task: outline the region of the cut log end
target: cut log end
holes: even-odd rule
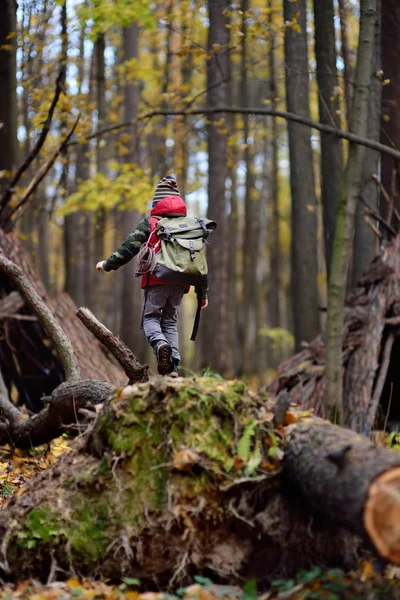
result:
[[[400,467],[396,467],[387,471],[378,477],[370,487],[364,513],[364,522],[365,528],[371,540],[381,555],[389,561],[396,564],[400,564]]]

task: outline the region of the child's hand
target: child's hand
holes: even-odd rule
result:
[[[201,309],[203,309],[207,308],[208,304],[208,299],[203,299],[201,305]]]
[[[104,270],[104,266],[105,262],[104,260],[99,262],[98,262],[96,266],[96,270],[99,271],[100,271]]]

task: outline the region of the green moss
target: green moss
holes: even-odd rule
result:
[[[71,551],[72,555],[87,564],[91,562],[95,562],[104,555],[111,539],[107,530],[110,520],[107,506],[102,503],[85,501],[74,510],[73,520],[69,525],[67,531],[67,536],[70,543]]]
[[[49,505],[44,505],[39,509],[34,509],[29,512],[23,523],[23,529],[18,534],[19,546],[30,549],[35,547],[40,544],[46,544],[52,542],[58,543],[65,532],[57,516],[53,512]]]

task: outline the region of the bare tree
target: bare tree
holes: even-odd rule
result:
[[[379,197],[379,189],[374,179],[379,173],[379,153],[371,149],[365,149],[362,182],[355,220],[355,231],[353,251],[352,280],[354,287],[378,251],[377,237],[370,227],[365,217],[365,207],[378,213]],[[377,16],[375,24],[375,35],[369,99],[367,137],[372,140],[379,141],[381,125],[381,102],[382,94],[381,59],[381,0],[377,0]]]
[[[290,177],[292,204],[291,288],[293,303],[293,316],[296,348],[300,348],[301,342],[311,340],[318,332],[320,327],[318,307],[319,302],[317,283],[318,268],[317,263],[317,211],[310,132],[294,123],[288,122],[290,165]],[[284,17],[286,21],[285,42],[286,90],[287,111],[310,118],[309,99],[306,15],[306,0],[294,3],[289,0],[284,0]],[[291,24],[299,23],[300,31]]]
[[[355,213],[361,187],[365,150],[363,146],[351,143],[340,199],[336,229],[331,273],[328,294],[328,308],[326,332],[326,381],[325,404],[328,416],[339,421],[343,421],[343,386],[342,363],[342,331],[344,320],[344,305],[351,248],[353,240]],[[351,115],[351,131],[359,136],[365,136],[367,131],[368,110],[376,18],[376,0],[361,0],[360,9],[360,31]]]
[[[16,38],[14,34],[16,30],[16,0],[3,0],[0,9],[0,87],[1,91],[0,98],[0,193],[2,196],[9,181],[16,162],[17,145],[16,82]],[[6,207],[1,216],[0,227],[8,222],[9,207]]]
[[[120,334],[127,346],[135,350],[142,360],[144,356],[144,338],[140,336],[141,302],[140,282],[135,276],[134,266],[131,262],[122,271],[121,319]],[[132,81],[127,76],[124,85],[124,101],[123,105],[124,119],[133,121],[137,117],[139,101],[139,88],[137,82]],[[139,57],[139,26],[133,23],[123,29],[123,59],[125,63]],[[127,132],[129,136],[128,151],[125,155],[124,161],[134,166],[138,161],[139,153],[137,135],[138,129],[136,125],[131,125]],[[136,210],[123,212],[122,232],[124,237],[133,231],[140,218],[140,213]]]
[[[385,84],[382,91],[382,110],[381,133],[381,142],[400,151],[400,105],[399,101],[400,95],[400,4],[395,0],[382,0],[382,62],[383,76]],[[398,212],[400,208],[400,177],[399,162],[387,156],[383,155],[381,159],[381,175],[383,186],[388,193],[394,196],[394,205]],[[382,199],[380,211],[384,219],[389,217],[389,207],[386,201]],[[392,214],[392,224],[398,231],[400,224]]]
[[[204,316],[203,336],[202,340],[203,350],[202,354],[204,363],[213,365],[214,370],[225,371],[227,364],[227,327],[228,317],[227,294],[228,249],[227,242],[227,210],[225,185],[227,176],[227,140],[226,133],[220,131],[221,127],[218,123],[222,116],[211,115],[209,119],[208,132],[208,154],[209,158],[208,179],[208,215],[219,224],[208,253],[209,269],[209,285],[212,291],[210,295],[210,304]],[[207,66],[207,102],[209,107],[229,104],[227,79],[229,59],[227,46],[229,39],[225,11],[228,6],[227,0],[208,0],[208,11],[210,23],[208,34],[208,50],[210,54]]]
[[[315,38],[315,50],[317,66],[318,101],[320,122],[340,127],[339,100],[340,99],[336,66],[336,46],[334,22],[334,9],[333,0],[314,0]],[[332,256],[337,210],[340,194],[343,167],[342,148],[342,141],[333,135],[321,133],[321,177],[322,181],[321,200],[323,215],[326,267],[329,275]]]

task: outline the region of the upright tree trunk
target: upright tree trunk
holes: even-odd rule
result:
[[[16,33],[16,0],[3,0],[0,9],[0,122],[2,126],[0,130],[0,196],[2,195],[7,185],[16,161],[17,144],[16,83],[16,36],[12,34]],[[10,211],[6,206],[0,216],[0,227],[5,226],[9,228],[7,221]]]
[[[65,276],[64,289],[74,300],[78,306],[82,306],[87,305],[87,296],[85,290],[93,284],[89,279],[93,269],[90,256],[86,255],[85,250],[85,240],[86,234],[85,229],[87,217],[82,211],[77,211],[64,217],[64,254]],[[88,179],[89,175],[89,171],[87,167],[87,160],[88,144],[82,143],[77,146],[75,156],[75,187],[77,187],[82,180]],[[78,72],[79,94],[82,94],[82,84],[85,77],[85,57],[84,53],[85,35],[85,26],[83,25],[80,32],[78,67]]]
[[[310,131],[298,124],[288,122],[292,208],[291,287],[296,350],[300,348],[302,341],[309,341],[318,333],[320,327],[318,306],[319,302],[317,282],[318,269],[317,262],[317,212]],[[288,111],[310,118],[308,72],[306,14],[306,0],[294,3],[289,0],[284,0],[284,20],[291,22],[297,18],[301,31],[299,32],[290,26],[286,27],[285,36],[286,86],[286,98]]]
[[[104,34],[99,34],[94,46],[96,71],[96,96],[97,118],[97,128],[100,129],[106,124],[106,98],[105,94],[106,90],[105,73],[105,38]],[[104,234],[106,226],[106,210],[101,206],[96,212],[95,221],[94,244],[94,250],[96,261],[106,258]],[[97,274],[95,289],[95,311],[100,320],[108,323],[106,312],[106,304],[105,300],[107,292],[107,281],[103,274]],[[106,160],[107,156],[105,144],[101,137],[97,139],[96,156],[96,169],[97,173],[106,174],[107,169]]]
[[[227,278],[227,270],[228,264],[226,192],[225,187],[227,172],[227,140],[226,133],[220,131],[218,123],[224,115],[210,115],[208,129],[208,216],[217,222],[218,226],[208,249],[209,275],[209,307],[203,316],[203,342],[202,356],[203,364],[208,364],[217,371],[224,372],[227,365],[227,327],[228,317],[227,294],[228,285]],[[227,0],[208,0],[209,27],[208,34],[208,50],[210,54],[207,66],[207,103],[209,108],[227,105],[229,99],[227,79],[229,61],[227,48],[228,40],[228,33],[224,11],[228,6]]]
[[[353,251],[352,282],[354,287],[378,251],[377,238],[365,221],[365,209],[366,205],[374,211],[378,212],[379,198],[379,191],[373,176],[379,174],[379,153],[367,148],[365,150],[361,190],[356,212],[355,223],[355,233]],[[375,37],[369,99],[367,137],[379,142],[381,125],[381,106],[382,90],[381,79],[377,74],[381,69],[381,0],[377,0],[377,17],[375,25]]]
[[[315,50],[317,66],[317,73],[319,116],[322,123],[335,126],[340,128],[338,83],[336,67],[336,55],[333,0],[314,0],[315,38]],[[326,269],[329,276],[332,255],[336,221],[337,207],[339,202],[343,167],[342,152],[342,141],[332,134],[321,133],[321,200],[323,215]]]
[[[269,185],[270,220],[269,229],[269,272],[268,299],[268,323],[271,328],[276,328],[281,326],[281,303],[280,299],[281,279],[280,217],[279,212],[279,185],[278,181],[279,173],[279,132],[277,119],[271,118],[271,153]],[[276,76],[275,36],[271,35],[269,51],[269,70],[270,100],[273,108],[276,108],[276,99],[278,95]],[[269,24],[272,31],[273,26],[273,0],[269,0]],[[268,363],[271,366],[275,366],[277,362],[277,357],[270,351]]]
[[[345,100],[347,127],[349,129],[350,121],[350,117],[352,94],[352,70],[350,58],[350,52],[348,34],[348,17],[347,0],[338,0],[340,21],[341,41],[341,53],[344,66],[343,71],[344,80]]]
[[[245,168],[245,190],[244,233],[242,254],[243,258],[243,284],[244,288],[243,299],[243,312],[244,322],[242,356],[244,373],[254,373],[256,365],[256,344],[258,336],[257,309],[257,275],[258,261],[263,262],[262,258],[259,253],[258,243],[259,235],[259,208],[259,193],[255,186],[253,171],[253,148],[250,144],[249,115],[243,115],[243,136],[244,152],[243,157]],[[241,67],[242,73],[240,94],[242,106],[248,107],[249,86],[247,72],[247,22],[249,6],[249,0],[242,0],[241,4],[242,20]]]
[[[382,95],[382,109],[381,142],[400,150],[400,3],[395,0],[382,0],[382,35],[381,40],[383,79],[389,81],[388,85],[383,86]],[[400,212],[400,169],[398,163],[392,158],[386,155],[381,156],[381,180],[387,192],[394,195],[394,207]],[[380,211],[385,220],[389,215],[389,206],[385,200],[381,199],[381,207]],[[399,231],[400,223],[392,216],[392,225]]]
[[[339,421],[343,421],[343,386],[342,363],[342,331],[344,320],[344,305],[350,256],[354,230],[354,218],[362,180],[365,147],[350,142],[348,161],[344,177],[338,213],[331,273],[328,294],[328,307],[326,333],[326,381],[325,404],[328,417]],[[360,30],[351,117],[351,131],[356,135],[365,136],[367,131],[368,107],[372,68],[375,26],[377,17],[376,0],[360,0]]]
[[[134,265],[132,262],[122,268],[122,286],[120,335],[129,348],[133,350],[140,360],[144,360],[144,342],[140,327],[142,307],[142,296],[140,288],[140,280],[135,277]],[[124,121],[132,121],[137,117],[139,100],[139,89],[136,81],[126,78],[124,89]],[[132,23],[129,27],[123,28],[123,59],[125,63],[134,59],[138,59],[139,54],[138,50],[139,30],[137,23]],[[128,150],[124,158],[125,162],[134,165],[138,163],[138,151],[137,126],[132,125],[125,132],[129,135]],[[137,210],[124,212],[122,225],[124,237],[134,230],[141,216]]]

